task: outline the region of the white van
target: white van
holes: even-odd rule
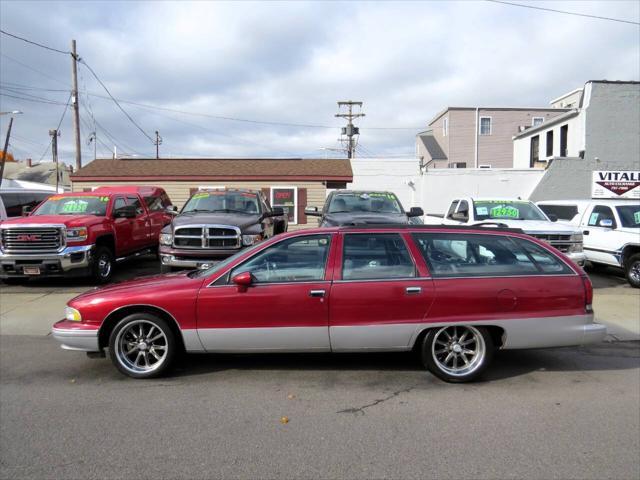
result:
[[[18,188],[6,188],[0,190],[0,222],[9,218],[22,216],[24,207],[34,208],[44,200],[56,193],[53,191],[37,190]]]
[[[583,233],[583,247],[588,261],[597,265],[607,265],[624,269],[628,281],[633,287],[640,288],[640,202],[636,200],[592,199],[594,200],[573,200],[541,201],[536,204],[548,215],[555,215],[559,220],[580,228]]]

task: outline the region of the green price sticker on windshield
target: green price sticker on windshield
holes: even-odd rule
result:
[[[192,198],[195,199],[207,198],[211,195],[209,193],[205,192],[201,193],[198,193],[194,194]]]
[[[64,213],[82,213],[86,212],[89,202],[82,200],[71,200],[64,203],[61,212]]]
[[[490,218],[519,218],[520,214],[519,209],[511,206],[501,205],[502,206],[497,206],[490,209]]]
[[[635,224],[640,224],[640,211],[636,211],[638,212],[634,212],[634,220]]]

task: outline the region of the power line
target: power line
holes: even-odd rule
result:
[[[0,97],[1,96],[27,101],[46,104],[59,105],[64,105],[64,103],[55,101],[48,100],[48,101],[33,99],[25,97],[17,96],[4,93],[0,93]]]
[[[100,79],[94,71],[86,62],[84,59],[79,59],[79,62],[85,66],[103,88],[118,107],[130,121],[133,125],[134,124],[139,131],[152,142],[155,140],[143,130],[118,102],[113,96],[104,83]]]
[[[0,29],[0,33],[14,38],[41,48],[45,49],[62,54],[68,55],[72,52],[67,51],[63,51],[52,47],[47,46],[37,42],[27,39]]]
[[[0,56],[4,57],[20,65],[25,68],[35,72],[52,80],[63,85],[68,86],[66,82],[61,81],[61,80],[50,75],[20,61],[3,53],[0,53]]]
[[[56,131],[58,131],[62,123],[71,100],[72,95],[70,93],[67,101],[65,105],[65,108],[60,119],[58,124],[56,128]],[[51,147],[53,142],[53,137],[52,139],[47,147],[47,148],[40,157],[39,162],[41,162]]]
[[[622,19],[592,15],[578,12],[574,12],[566,11],[531,5],[517,3],[500,0],[485,0],[485,1],[493,3],[501,4],[518,7],[526,8],[570,15],[590,18],[611,21],[635,25],[640,25],[640,22],[638,22]]]

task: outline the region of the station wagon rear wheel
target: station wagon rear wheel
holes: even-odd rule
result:
[[[488,332],[485,328],[466,325],[448,326],[430,330],[424,339],[422,350],[422,357],[424,365],[432,373],[443,380],[450,382],[467,382],[475,379],[485,370],[493,357],[494,347],[492,339]]]
[[[118,323],[111,333],[109,343],[109,350],[111,359],[115,366],[124,374],[134,378],[150,378],[159,376],[168,369],[175,355],[176,347],[175,336],[166,321],[151,314],[140,313],[128,316]]]

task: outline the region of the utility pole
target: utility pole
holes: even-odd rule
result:
[[[56,193],[58,193],[59,183],[59,173],[58,156],[57,139],[60,133],[55,129],[49,130],[49,134],[52,138],[51,142],[52,156],[53,162],[55,163],[56,175]]]
[[[343,107],[347,107],[347,113],[341,113],[335,114],[335,117],[346,118],[348,121],[347,127],[342,127],[342,135],[347,135],[347,155],[349,159],[353,158],[355,150],[354,136],[359,135],[359,128],[353,125],[353,119],[366,116],[362,112],[353,113],[353,107],[355,106],[360,108],[361,110],[363,102],[356,102],[348,100],[350,101],[338,101],[337,103],[340,110]]]
[[[75,134],[75,154],[76,172],[81,168],[81,145],[80,130],[79,107],[77,72],[77,62],[79,57],[76,52],[76,41],[72,39],[71,44],[72,68],[72,95],[71,95],[73,110],[73,126]]]
[[[7,152],[9,141],[11,130],[12,129],[13,117],[11,117],[9,122],[8,129],[2,153],[2,162],[0,165],[0,184],[1,186],[3,176],[4,168],[6,161]]]
[[[156,139],[154,143],[154,144],[156,147],[156,159],[159,159],[159,145],[163,144],[162,143],[162,137],[160,136],[158,131],[155,131]]]

